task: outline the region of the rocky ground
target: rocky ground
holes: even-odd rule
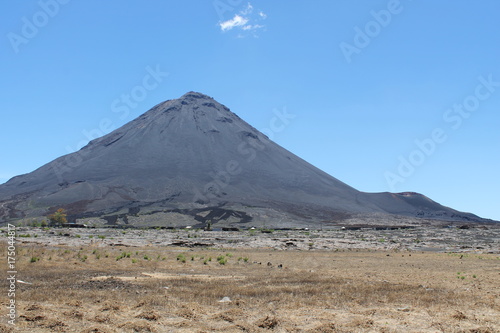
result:
[[[19,241],[26,244],[62,245],[76,247],[84,245],[107,246],[171,246],[255,249],[262,248],[280,250],[326,250],[359,249],[410,251],[459,252],[489,253],[496,254],[500,253],[500,227],[482,225],[474,227],[465,226],[459,227],[391,227],[366,227],[352,226],[327,230],[287,230],[255,229],[240,231],[205,231],[198,229],[121,229],[99,228],[18,228],[17,232]]]

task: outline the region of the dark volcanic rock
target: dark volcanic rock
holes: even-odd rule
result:
[[[200,226],[225,220],[234,223],[252,223],[252,219],[258,215],[276,226],[288,219],[307,221],[308,225],[322,221],[333,223],[349,218],[353,214],[392,214],[415,217],[462,221],[480,221],[477,216],[456,211],[442,206],[422,195],[414,193],[366,193],[360,192],[327,174],[274,143],[227,108],[206,95],[190,91],[181,98],[160,103],[136,119],[109,134],[94,140],[79,151],[59,158],[28,174],[15,177],[0,186],[0,221],[4,222],[20,218],[44,216],[60,207],[67,209],[70,219],[105,216],[109,224],[129,224],[131,220],[160,212],[188,217]]]

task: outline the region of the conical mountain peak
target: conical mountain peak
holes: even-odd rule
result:
[[[190,91],[179,98],[180,100],[187,99],[208,99],[213,100],[213,98],[206,95],[198,92]]]
[[[210,96],[191,91],[176,99],[163,102],[116,130],[91,142],[79,151],[59,158],[28,174],[16,177],[0,186],[0,221],[38,217],[43,217],[59,208],[65,208],[73,220],[92,217],[108,221],[110,216],[122,216],[123,221],[135,220],[138,224],[181,223],[196,224],[201,221],[221,222],[227,225],[233,223],[265,223],[271,216],[279,220],[293,221],[297,227],[306,219],[308,224],[349,218],[353,214],[395,214],[417,217],[463,220],[476,220],[476,216],[455,211],[429,200],[425,201],[402,194],[369,194],[360,192],[318,169],[275,143]]]

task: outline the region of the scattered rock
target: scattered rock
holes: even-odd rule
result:
[[[452,315],[452,318],[459,320],[463,320],[467,319],[467,317],[464,313],[460,311],[456,311],[455,314]]]
[[[23,318],[27,321],[34,322],[41,321],[46,319],[46,317],[41,315],[21,315],[18,317]]]
[[[35,303],[31,304],[24,309],[27,311],[33,311],[42,310],[42,307],[38,304]]]
[[[152,311],[145,311],[136,316],[136,318],[138,318],[145,319],[149,321],[157,321],[160,317],[158,314]]]
[[[263,318],[256,323],[257,326],[262,328],[269,329],[274,329],[279,323],[279,322],[275,317],[267,316],[264,318]]]

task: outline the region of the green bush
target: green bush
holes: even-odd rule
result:
[[[217,258],[218,263],[221,265],[225,265],[227,263],[227,259],[226,256],[223,255],[219,255]]]

